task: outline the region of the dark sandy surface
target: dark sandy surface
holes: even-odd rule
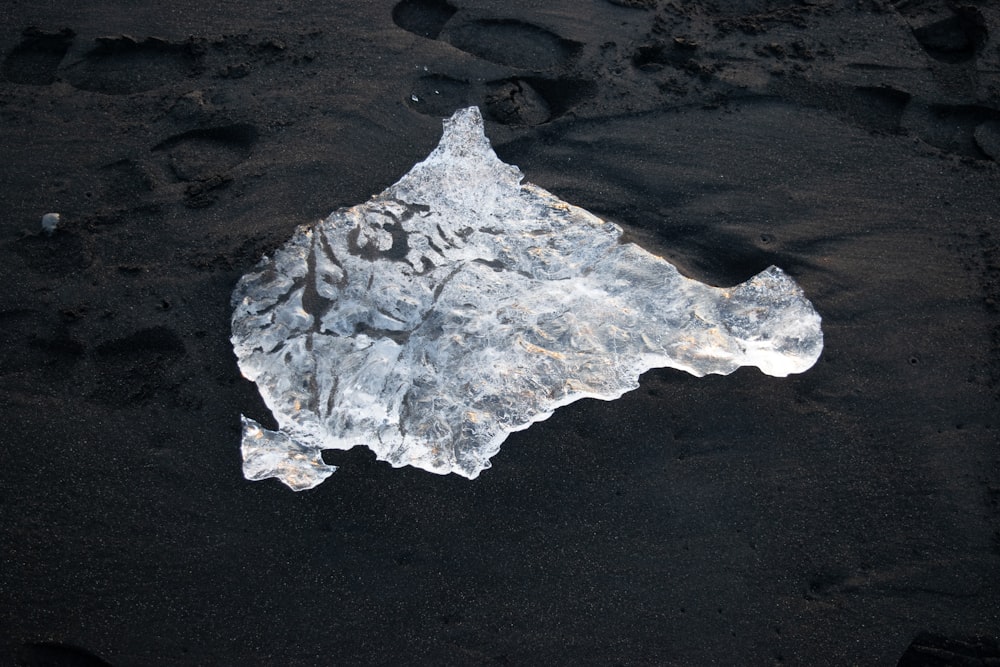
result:
[[[0,4],[0,343],[0,661],[32,665],[91,664],[75,646],[114,665],[514,664],[733,665],[895,665],[986,664],[1000,637],[1000,167],[1000,7],[984,0],[666,2],[657,0],[283,2],[6,2]],[[799,280],[825,320],[826,351],[812,371],[784,380],[749,369],[700,380],[672,370],[648,372],[639,389],[614,402],[581,401],[508,440],[491,469],[475,481],[388,467],[360,449],[327,457],[345,466],[317,490],[296,494],[274,481],[247,483],[239,471],[239,414],[272,423],[253,386],[240,377],[228,340],[231,290],[239,276],[303,225],[385,189],[438,142],[441,117],[471,103],[482,106],[496,151],[539,186],[624,226],[632,238],[702,281],[730,286],[775,263]],[[44,235],[38,222],[47,211],[63,215],[56,234]]]

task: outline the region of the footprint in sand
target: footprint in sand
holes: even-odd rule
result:
[[[230,125],[197,129],[173,136],[152,147],[153,152],[166,156],[166,163],[170,173],[177,181],[189,183],[186,192],[186,205],[193,208],[204,208],[215,201],[215,192],[228,185],[232,181],[231,170],[249,158],[258,137],[258,128],[249,124],[241,123]]]
[[[431,39],[437,39],[443,27],[458,10],[444,0],[403,0],[394,7],[392,14],[393,21],[400,27],[419,36]]]
[[[27,85],[49,85],[55,81],[57,68],[70,47],[75,32],[67,28],[55,33],[48,33],[35,28],[28,28],[23,33],[23,39],[19,45],[13,49],[3,62],[2,71],[3,77],[11,83]]]
[[[403,0],[394,7],[392,14],[394,22],[401,28],[423,37],[444,40],[461,50],[491,62],[527,70],[544,70],[567,64],[574,58],[582,45],[536,25],[513,19],[481,19],[465,21],[453,20],[458,10],[444,0]]]
[[[898,134],[902,128],[902,117],[912,97],[909,93],[887,85],[877,86],[856,86],[828,83],[812,83],[793,78],[781,77],[771,84],[771,90],[776,94],[797,104],[825,109],[844,121],[872,132]]]
[[[84,56],[83,60],[68,67],[65,72],[67,78],[72,85],[79,89],[111,95],[128,94],[150,90],[197,73],[199,69],[201,57],[192,43],[177,44],[153,37],[140,41],[128,36],[97,39],[98,45]]]
[[[904,127],[927,143],[946,152],[977,159],[990,159],[1000,162],[1000,110],[978,105],[951,105],[933,104],[927,105],[911,103],[905,111],[902,121]]]
[[[415,81],[407,95],[411,108],[423,114],[436,117],[449,116],[455,109],[478,104],[490,119],[506,125],[532,126],[548,122],[563,115],[575,105],[593,93],[592,82],[564,77],[550,78],[546,74],[557,68],[564,69],[574,61],[582,45],[538,26],[512,19],[484,19],[466,20],[458,10],[444,0],[401,0],[393,10],[393,21],[402,28],[423,37],[442,40],[461,50],[493,63],[528,72],[523,75],[480,83],[436,73],[423,76]]]
[[[493,119],[506,125],[537,125],[547,122],[552,116],[551,108],[540,92],[526,79],[512,78],[492,83],[485,100],[486,114]]]
[[[253,125],[245,124],[235,124],[210,128],[197,129],[173,136],[154,146],[152,151],[166,153],[170,169],[177,180],[188,182],[202,181],[227,172],[248,158],[258,137],[257,129]]]
[[[454,27],[448,26],[442,37],[455,47],[488,61],[527,70],[546,70],[567,64],[575,57],[581,47],[579,43],[561,37],[541,27],[511,19],[486,19],[462,23]]]
[[[530,76],[505,79],[487,84],[488,92],[485,99],[485,111],[491,119],[506,125],[538,125],[562,116],[578,103],[593,93],[594,85],[590,81],[565,79],[551,79]]]
[[[892,4],[910,26],[915,38],[924,50],[932,57],[942,62],[951,63],[959,63],[971,60],[979,53],[988,40],[988,29],[983,14],[975,6],[961,5],[943,0],[895,0]]]

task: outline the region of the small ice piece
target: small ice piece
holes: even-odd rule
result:
[[[41,219],[41,226],[43,231],[47,234],[52,235],[56,230],[61,220],[61,215],[58,213],[45,213]]]
[[[254,481],[278,475],[284,483],[296,491],[312,488],[320,483],[336,471],[337,467],[327,465],[322,461],[320,449],[302,444],[292,440],[282,433],[267,430],[253,420],[242,417],[243,433],[242,453],[243,457],[243,469],[245,478]]]
[[[413,466],[436,473],[477,477],[510,434],[547,418],[559,407],[586,397],[612,400],[637,387],[640,374],[654,367],[673,367],[698,376],[729,373],[749,364],[774,377],[803,372],[816,362],[824,345],[820,317],[794,281],[774,265],[734,288],[716,288],[685,277],[663,259],[621,239],[622,229],[525,182],[518,168],[501,162],[486,139],[478,108],[459,110],[448,120],[439,146],[390,188],[361,205],[336,211],[323,221],[297,229],[290,241],[240,279],[233,293],[232,343],[243,375],[256,383],[280,430],[270,431],[244,416],[242,448],[244,477],[253,480],[275,477],[296,491],[314,487],[335,471],[321,460],[321,451],[365,445],[394,467]]]

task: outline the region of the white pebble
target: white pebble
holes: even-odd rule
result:
[[[61,217],[59,213],[45,213],[41,219],[41,225],[44,232],[51,234],[55,232],[61,220]]]

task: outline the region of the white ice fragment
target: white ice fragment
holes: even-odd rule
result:
[[[523,181],[520,170],[499,160],[485,136],[478,108],[458,110],[447,122],[439,147],[394,185],[364,204],[334,212],[325,221],[298,229],[289,242],[240,280],[233,295],[232,341],[243,375],[255,382],[280,427],[275,433],[244,417],[242,447],[245,477],[255,480],[274,476],[295,490],[310,489],[334,472],[321,458],[320,451],[365,445],[390,464],[476,478],[509,434],[549,417],[556,408],[585,397],[611,400],[638,386],[638,375],[653,367],[672,367],[700,376],[752,365],[775,377],[802,372],[814,364],[824,346],[819,316],[793,280],[773,265],[735,288],[715,288],[684,277],[670,263],[634,245],[621,242],[622,229]]]
[[[312,488],[320,483],[336,471],[337,467],[327,465],[322,461],[320,448],[308,446],[293,440],[281,432],[268,431],[251,419],[242,416],[243,434],[243,469],[245,478],[253,481],[278,476],[287,485],[296,491]]]
[[[41,226],[43,231],[47,234],[51,235],[56,231],[61,220],[61,215],[58,213],[45,213],[41,219]]]

